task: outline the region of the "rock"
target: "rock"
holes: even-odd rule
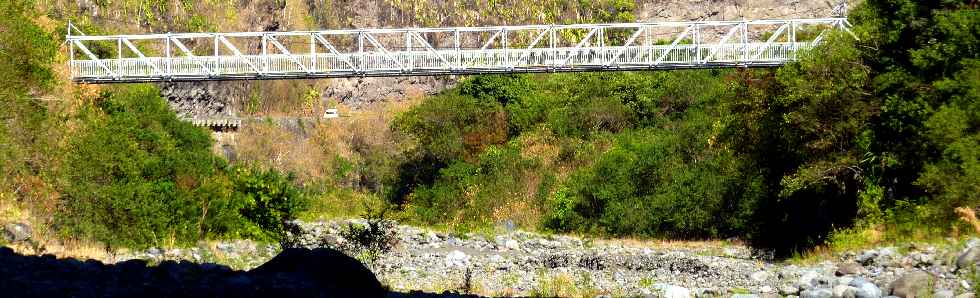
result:
[[[954,298],[955,294],[953,291],[949,290],[938,290],[933,294],[933,298]]]
[[[813,271],[808,271],[804,273],[803,273],[798,280],[799,285],[802,287],[809,288],[814,286],[816,282],[815,282],[820,276],[817,272]]]
[[[18,242],[28,240],[31,236],[32,233],[29,225],[22,223],[11,223],[4,225],[4,239],[9,242]]]
[[[965,293],[955,296],[955,298],[975,298],[975,294],[971,292],[966,292],[968,293]]]
[[[838,285],[833,288],[833,298],[855,298],[855,293],[857,289],[853,287],[846,285]]]
[[[504,247],[511,250],[518,250],[520,249],[520,245],[519,244],[516,240],[512,239],[509,239],[504,242]]]
[[[445,258],[445,263],[447,267],[464,267],[468,265],[470,261],[470,257],[466,254],[458,250],[454,250],[448,254]]]
[[[310,249],[289,248],[284,250],[275,257],[264,264],[248,272],[249,277],[276,285],[277,289],[285,287],[288,295],[276,295],[274,296],[307,297],[383,297],[386,291],[371,271],[357,260],[336,250],[326,248]],[[286,283],[279,285],[276,281]]]
[[[773,292],[773,288],[771,286],[767,285],[763,286],[762,286],[759,291],[761,293],[769,293]]]
[[[750,275],[750,279],[751,279],[756,282],[764,282],[772,278],[773,274],[767,271],[757,271],[759,272],[755,272]]]
[[[838,276],[853,275],[859,274],[864,271],[864,267],[860,264],[856,262],[846,262],[838,265],[838,266],[834,274]]]
[[[753,294],[734,294],[729,298],[760,298],[760,296]]]
[[[867,266],[867,265],[871,265],[878,256],[879,255],[878,251],[874,250],[866,250],[857,256],[856,259],[857,262]]]
[[[779,294],[786,296],[791,295],[795,295],[799,293],[799,288],[795,286],[789,285],[779,286]]]
[[[800,295],[801,298],[833,298],[833,293],[830,289],[824,288],[811,288],[813,289],[808,289],[801,292]]]
[[[693,297],[691,291],[684,287],[673,285],[665,284],[662,284],[655,286],[658,289],[663,293],[663,298],[689,298]]]
[[[892,283],[890,287],[890,294],[896,296],[903,298],[918,297],[930,291],[929,286],[931,283],[933,278],[931,274],[920,270],[915,270],[904,275]]]
[[[980,246],[975,246],[969,248],[961,254],[958,257],[956,261],[956,270],[966,269],[976,265],[980,259]]]
[[[880,289],[873,283],[868,281],[861,277],[856,277],[848,284],[858,290],[855,293],[855,297],[860,298],[880,298],[882,293]]]

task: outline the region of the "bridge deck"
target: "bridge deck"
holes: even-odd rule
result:
[[[841,18],[723,22],[688,22],[539,26],[515,26],[464,28],[381,29],[286,32],[200,33],[98,36],[68,35],[71,46],[70,72],[74,81],[87,83],[302,78],[539,72],[594,71],[733,67],[773,67],[795,60],[800,51],[810,49],[822,41],[828,30],[846,29],[846,20]],[[819,28],[810,40],[797,40],[797,31],[806,26]]]

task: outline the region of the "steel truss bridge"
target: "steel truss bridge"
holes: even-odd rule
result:
[[[75,82],[86,83],[223,80],[291,79],[541,72],[602,71],[743,67],[775,67],[797,59],[802,51],[808,50],[825,40],[829,31],[840,30],[850,33],[848,20],[842,17],[829,18],[768,20],[666,22],[636,23],[387,29],[367,29],[281,32],[183,33],[96,36],[85,35],[69,24],[70,75]]]

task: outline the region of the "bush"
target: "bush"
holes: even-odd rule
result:
[[[264,170],[251,168],[239,167],[234,170],[233,182],[234,186],[234,198],[243,204],[237,209],[248,223],[247,228],[242,230],[241,236],[248,236],[262,240],[276,240],[285,232],[285,222],[294,218],[308,206],[308,201],[294,184],[294,177],[290,175],[284,175],[274,170]]]
[[[193,242],[204,237],[254,237],[266,240],[275,239],[282,230],[282,221],[294,217],[303,205],[300,193],[289,178],[271,170],[264,171],[241,167],[228,170],[226,162],[211,152],[211,139],[207,132],[179,119],[166,105],[156,89],[150,86],[124,87],[103,95],[98,105],[81,114],[88,126],[71,144],[63,172],[63,181],[59,225],[65,236],[93,238],[112,246],[144,246]]]
[[[655,129],[646,129],[626,133],[619,137],[611,149],[606,152],[591,166],[576,171],[565,183],[564,188],[553,195],[549,202],[551,212],[546,223],[549,228],[561,231],[593,232],[610,235],[635,235],[682,238],[702,238],[734,235],[744,227],[749,214],[746,207],[751,200],[740,197],[745,186],[740,179],[736,160],[731,153],[723,150],[699,149],[686,152],[691,144],[682,139],[682,134]]]

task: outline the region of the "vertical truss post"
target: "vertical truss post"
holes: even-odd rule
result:
[[[267,33],[263,33],[261,39],[261,48],[262,46],[261,52],[263,64],[263,73],[268,73],[270,70],[270,63],[268,53],[268,42]]]
[[[314,33],[310,33],[309,37],[310,37],[309,41],[310,55],[311,70],[316,71],[317,69],[317,65],[316,44],[315,37]]]
[[[167,75],[168,77],[173,75],[172,63],[172,59],[171,38],[169,33],[167,33],[166,38],[165,46],[166,58],[166,63]]]
[[[411,32],[407,30],[404,34],[405,49],[408,55],[408,66],[406,67],[406,71],[409,71],[415,68],[415,56],[413,52],[413,48],[411,38]]]
[[[509,31],[505,26],[502,30],[501,41],[501,43],[504,55],[504,64],[509,66],[510,64],[510,53],[508,43],[508,31]]]
[[[363,69],[365,68],[364,59],[364,35],[363,31],[359,31],[357,34],[357,42],[358,50],[357,54],[358,60],[358,69],[364,70]],[[363,74],[363,70],[361,73]]]
[[[790,48],[792,52],[791,59],[795,60],[797,59],[797,55],[798,47],[796,35],[797,29],[797,25],[796,21],[790,21],[790,29],[791,27],[790,36]]]
[[[462,56],[461,58],[460,39],[460,33],[458,28],[454,28],[454,40],[455,64],[454,68],[458,69],[462,66],[461,64]]]
[[[122,76],[122,65],[123,61],[122,56],[123,58],[122,49],[122,39],[121,37],[117,39],[117,61],[116,59],[117,73],[116,71],[117,78],[121,78]]]
[[[701,26],[699,22],[694,25],[694,32],[693,41],[695,53],[694,59],[693,63],[697,64],[701,62]]]
[[[557,35],[554,24],[549,27],[550,34],[549,32],[549,38],[550,58],[552,70],[553,72],[556,68],[557,56],[556,42],[557,44]]]
[[[749,53],[748,44],[748,24],[749,23],[744,20],[742,22],[742,37],[741,35],[742,52],[741,59],[743,63],[747,63],[748,57],[749,56],[748,51]]]

